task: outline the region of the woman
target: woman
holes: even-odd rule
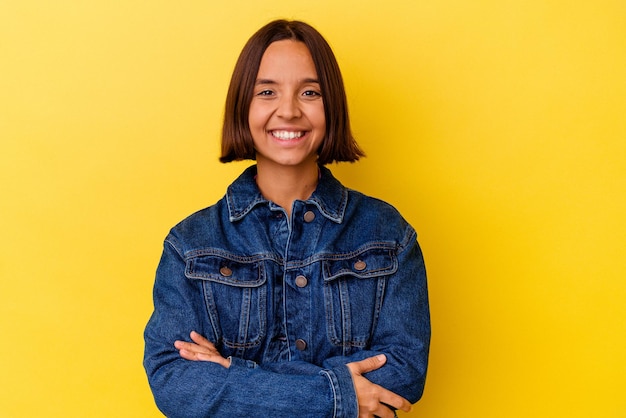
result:
[[[413,228],[390,205],[342,186],[324,165],[337,161],[357,161],[363,154],[351,135],[343,82],[331,48],[317,31],[303,22],[278,20],[259,29],[244,47],[235,68],[226,101],[221,162],[255,158],[256,163],[230,185],[223,200],[191,216],[170,230],[157,272],[154,291],[155,310],[145,330],[146,349],[144,363],[157,405],[167,416],[352,417],[394,417],[396,408],[406,411],[421,397],[425,380],[430,334],[429,312],[424,263]]]

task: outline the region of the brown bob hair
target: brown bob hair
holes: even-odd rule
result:
[[[224,163],[234,161],[257,158],[248,120],[253,91],[262,57],[270,44],[282,40],[293,40],[303,42],[310,52],[318,75],[323,101],[326,124],[326,135],[318,151],[318,163],[322,165],[339,161],[353,162],[365,155],[356,142],[351,132],[345,91],[340,69],[330,46],[318,31],[306,23],[299,21],[275,20],[258,30],[248,41],[241,52],[234,69],[227,94],[222,133],[222,149],[220,161]]]

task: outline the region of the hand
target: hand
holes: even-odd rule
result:
[[[348,363],[347,366],[351,373],[357,397],[359,412],[359,418],[371,418],[375,416],[382,418],[392,418],[396,415],[391,408],[399,409],[406,412],[410,412],[411,408],[411,404],[404,398],[382,387],[371,382],[366,378],[362,376],[362,374],[375,370],[383,366],[386,361],[385,355],[381,354],[356,362]]]
[[[225,358],[218,352],[213,343],[208,340],[198,333],[192,330],[190,337],[193,343],[178,340],[174,342],[175,349],[178,349],[181,357],[187,360],[196,361],[206,361],[219,364],[226,368],[230,368],[230,360]]]

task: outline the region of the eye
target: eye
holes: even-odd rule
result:
[[[317,91],[313,90],[307,90],[302,93],[305,97],[313,98],[317,97],[321,97],[321,93]]]
[[[262,90],[258,92],[255,94],[258,96],[270,96],[274,94],[275,93],[271,90]]]

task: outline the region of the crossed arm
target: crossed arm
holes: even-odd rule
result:
[[[387,418],[392,418],[396,415],[390,407],[407,412],[411,411],[411,405],[408,400],[384,388],[369,381],[363,374],[378,369],[386,363],[386,357],[382,354],[359,361],[348,363],[347,366],[351,374],[357,398],[359,413],[359,418],[370,418],[374,417]],[[182,358],[192,361],[205,361],[219,364],[225,368],[229,368],[231,361],[221,355],[212,343],[197,332],[193,331],[189,335],[193,342],[175,341],[174,345]]]
[[[210,341],[193,332],[190,340],[181,330],[197,330],[211,339],[211,330],[199,315],[205,308],[197,282],[189,280],[184,276],[185,262],[181,254],[171,242],[167,241],[157,274],[154,293],[155,309],[145,331],[146,349],[143,361],[157,405],[168,416],[202,416],[236,410],[242,414],[258,413],[260,407],[274,411],[278,414],[303,408],[302,416],[326,416],[331,410],[338,416],[381,417],[394,417],[393,409],[410,410],[410,403],[418,400],[422,393],[425,377],[430,333],[425,276],[422,259],[417,246],[400,254],[398,264],[403,266],[402,273],[390,279],[385,289],[386,302],[380,315],[386,321],[379,321],[372,339],[377,342],[367,350],[359,351],[348,357],[337,356],[326,359],[321,367],[302,362],[257,364],[240,358],[224,358]],[[274,387],[288,388],[298,395],[291,397],[273,396]],[[188,390],[189,380],[198,384],[192,392]],[[258,404],[251,404],[247,398],[255,399]],[[245,386],[246,396],[240,396]]]

